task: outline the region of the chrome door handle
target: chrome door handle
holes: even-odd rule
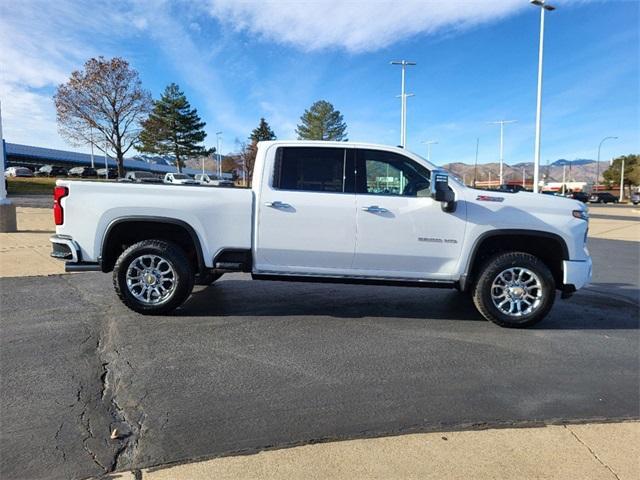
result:
[[[386,209],[375,205],[373,206],[363,207],[363,210],[370,213],[386,213],[390,212]]]
[[[266,206],[278,209],[284,209],[291,208],[291,205],[284,203],[280,201],[274,201],[272,202],[265,202]]]

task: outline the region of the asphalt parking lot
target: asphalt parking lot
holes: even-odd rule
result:
[[[83,478],[113,470],[138,468],[219,455],[333,439],[356,438],[416,431],[636,418],[640,417],[638,242],[591,239],[596,274],[593,285],[566,301],[558,300],[550,316],[533,330],[505,330],[481,319],[466,296],[448,290],[254,282],[244,275],[228,275],[212,286],[199,289],[176,316],[142,317],[127,310],[116,300],[109,276],[97,273],[0,279],[1,319],[0,355],[2,427],[0,431],[0,478]],[[108,438],[114,427],[121,438]]]

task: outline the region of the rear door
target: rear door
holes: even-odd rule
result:
[[[430,172],[426,167],[411,159],[393,152],[358,149],[356,167],[357,215],[356,219],[357,237],[356,252],[353,267],[360,275],[400,278],[438,279],[449,280],[455,272],[461,251],[466,225],[466,208],[464,202],[459,201],[455,213],[443,212],[440,204],[429,196]]]
[[[267,162],[266,168],[270,168],[269,179],[263,185],[256,208],[258,217],[256,243],[256,270],[261,273],[266,272],[301,274],[341,274],[349,271],[354,259],[356,210],[354,163],[354,150],[349,148],[311,147],[277,147],[274,162]]]

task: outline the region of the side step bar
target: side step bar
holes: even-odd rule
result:
[[[99,263],[89,262],[78,262],[80,263],[65,262],[65,272],[76,272],[99,271],[103,271]]]

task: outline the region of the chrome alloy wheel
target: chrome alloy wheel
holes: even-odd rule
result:
[[[171,297],[176,288],[177,282],[176,274],[173,267],[170,262],[157,255],[149,254],[145,254],[134,259],[130,264],[126,273],[126,282],[129,292],[139,301],[145,304],[154,305],[162,303]]]
[[[494,306],[502,313],[514,317],[519,317],[530,314],[539,308],[542,303],[543,297],[543,290],[541,282],[537,274],[527,268],[517,267],[512,267],[501,272],[494,278],[491,289],[491,296]]]

